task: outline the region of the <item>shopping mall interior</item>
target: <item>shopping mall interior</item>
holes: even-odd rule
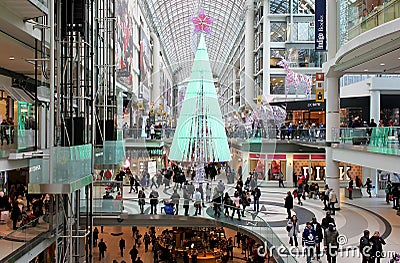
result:
[[[55,262],[165,263],[290,262],[400,262],[400,158],[400,0],[157,0],[0,0],[0,262],[46,263]]]

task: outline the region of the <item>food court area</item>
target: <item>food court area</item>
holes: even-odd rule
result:
[[[258,257],[257,250],[261,243],[256,237],[247,235],[237,231],[224,227],[155,227],[99,226],[94,229],[94,233],[98,231],[98,236],[97,240],[93,240],[97,246],[102,238],[107,247],[104,257],[100,259],[99,249],[98,246],[94,247],[94,261],[107,262],[141,262],[137,260],[144,262],[175,262],[179,263],[194,262],[202,263],[245,262],[250,258]],[[273,258],[269,258],[267,253],[268,262],[275,262]],[[264,258],[259,262],[265,262]],[[131,257],[136,255],[135,260]],[[122,249],[122,244],[125,244]],[[96,238],[97,234],[93,237]]]

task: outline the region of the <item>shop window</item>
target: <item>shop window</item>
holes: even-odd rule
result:
[[[260,181],[261,180],[265,179],[265,160],[250,160],[250,171],[254,172],[254,173]]]
[[[280,76],[282,75],[275,76],[271,75],[270,78],[270,94],[285,94],[285,76]]]
[[[283,68],[283,66],[277,64],[282,60],[281,59],[286,57],[286,50],[284,49],[271,49],[270,52],[270,67],[273,68]]]
[[[282,177],[282,180],[286,181],[286,161],[278,160],[270,160],[272,161],[268,161],[268,180],[279,180],[279,177]]]

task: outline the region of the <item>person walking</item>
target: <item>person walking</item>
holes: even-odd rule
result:
[[[321,224],[317,221],[316,217],[313,217],[311,223],[313,228],[316,232],[318,237],[318,241],[316,244],[316,258],[319,262],[320,261],[321,251],[321,246],[323,239],[324,236],[323,231]]]
[[[17,197],[15,196],[14,196],[12,204],[11,215],[10,219],[11,217],[13,224],[13,230],[16,230],[17,228],[17,222],[21,220],[22,214]]]
[[[202,199],[201,194],[199,190],[199,188],[197,188],[195,193],[195,197],[194,201],[195,201],[194,205],[196,209],[195,212],[194,216],[201,215],[201,211]]]
[[[333,217],[331,217],[331,215],[329,211],[327,211],[326,214],[326,216],[322,219],[321,226],[325,231],[329,226],[330,223],[333,223],[335,226],[335,221]]]
[[[304,230],[302,236],[302,244],[305,248],[306,257],[307,263],[311,263],[312,258],[315,251],[315,247],[317,242],[318,242],[318,237],[316,232],[312,227],[312,226],[311,222],[307,222]]]
[[[212,201],[213,202],[214,214],[215,217],[220,218],[221,213],[221,209],[222,197],[218,192],[216,188],[214,191],[214,197]]]
[[[328,228],[325,230],[324,247],[326,252],[327,258],[328,263],[336,263],[336,259],[339,245],[338,240],[339,235],[334,224],[330,223]]]
[[[287,224],[286,229],[288,232],[289,239],[289,243],[292,247],[293,245],[294,244],[297,248],[298,246],[298,241],[297,239],[299,232],[300,234],[299,223],[296,215],[294,215],[288,220]]]
[[[290,219],[291,217],[291,211],[293,208],[293,197],[290,191],[289,192],[288,190],[287,195],[284,200],[285,200],[284,206],[287,210],[287,215],[288,213],[287,219]]]
[[[261,192],[259,188],[258,187],[257,185],[252,192],[252,194],[254,197],[254,211],[259,211],[259,200],[261,196]]]
[[[350,179],[348,187],[349,198],[350,200],[354,199],[352,198],[352,194],[354,186],[354,182],[353,179]]]
[[[151,193],[150,194],[150,201],[151,209],[151,213],[152,215],[154,211],[154,214],[157,214],[157,208],[159,193],[153,188]]]
[[[385,193],[386,197],[385,199],[387,204],[390,204],[390,198],[392,195],[392,185],[390,181],[388,181],[386,186],[385,189]]]
[[[145,200],[146,196],[143,190],[140,190],[138,194],[138,197],[139,201],[138,199],[140,209],[140,213],[143,214],[144,214],[144,210]]]
[[[371,192],[372,186],[372,182],[370,178],[367,178],[366,182],[364,186],[368,187],[367,188],[367,192],[369,196],[370,199],[372,197]]]
[[[148,247],[151,242],[151,240],[150,236],[146,231],[145,234],[143,238],[143,240],[145,248],[145,252],[148,252]]]
[[[184,202],[183,206],[184,210],[184,214],[185,216],[189,216],[189,205],[191,197],[190,196],[186,187],[184,187],[183,190],[183,194]]]
[[[379,231],[375,231],[373,236],[369,239],[370,244],[372,245],[371,250],[371,252],[370,263],[380,263],[380,259],[385,256],[383,256],[383,248],[382,246],[386,244],[386,243],[382,237],[380,235]]]
[[[231,218],[233,219],[235,212],[237,212],[238,218],[238,220],[241,220],[240,202],[240,200],[239,193],[237,191],[234,193],[233,202],[232,214]]]
[[[175,215],[178,215],[179,204],[180,196],[177,192],[177,190],[176,188],[171,196],[172,203],[175,205]]]
[[[338,201],[337,196],[334,190],[331,187],[329,194],[329,207],[332,215],[335,215],[335,205]]]
[[[104,239],[100,239],[100,242],[98,243],[99,253],[99,260],[100,260],[105,257],[105,252],[107,249],[107,247],[104,241],[102,240]]]
[[[123,257],[123,253],[125,248],[125,244],[126,244],[125,240],[121,237],[120,242],[119,240],[119,245],[121,257]]]
[[[135,263],[138,253],[139,253],[135,245],[134,245],[130,251],[129,253],[131,257],[132,263]]]
[[[97,243],[99,235],[99,231],[97,227],[95,227],[93,231],[93,246],[96,247],[97,245]]]
[[[282,186],[284,188],[285,188],[283,180],[283,175],[281,172],[278,174],[279,188]]]
[[[371,252],[372,247],[370,243],[370,241],[369,234],[370,234],[369,230],[364,230],[363,235],[360,239],[359,245],[359,249],[362,256],[362,263],[368,263],[370,262]]]

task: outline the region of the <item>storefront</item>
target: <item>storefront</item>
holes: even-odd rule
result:
[[[126,157],[125,164],[129,164],[129,167],[133,174],[140,175],[144,171],[148,171],[151,175],[155,174],[157,170],[160,170],[166,167],[166,159],[167,154],[163,147],[158,148],[154,147],[142,148],[130,148],[126,147]]]
[[[307,177],[310,182],[323,182],[325,179],[326,170],[325,163],[325,154],[302,153],[302,154],[293,153],[277,154],[267,154],[249,153],[249,171],[253,171],[257,173],[258,179],[272,182],[277,181],[281,176],[284,181],[290,185],[297,180],[296,176],[303,175]],[[340,180],[344,182],[348,181],[350,177],[354,179],[358,175],[362,180],[363,170],[361,166],[344,163],[339,163]]]

